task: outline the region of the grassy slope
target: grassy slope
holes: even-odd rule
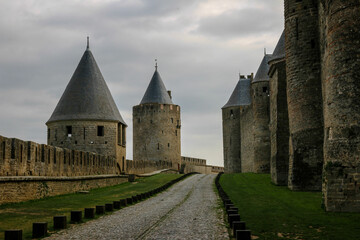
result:
[[[221,177],[220,182],[224,189],[237,207],[242,220],[246,222],[248,229],[251,229],[253,235],[260,237],[259,239],[327,239],[336,240],[360,239],[360,214],[342,213],[335,213],[325,212],[321,207],[321,192],[294,192],[289,190],[285,187],[276,186],[271,183],[269,174],[260,174],[244,173],[242,174],[225,174]]]
[[[23,235],[27,238],[31,238],[32,228],[32,222],[48,222],[48,226],[51,230],[53,216],[58,215],[67,215],[67,219],[70,220],[70,211],[75,210],[82,210],[86,207],[93,207],[96,205],[100,205],[124,198],[151,190],[181,176],[176,174],[159,174],[152,177],[137,179],[136,184],[132,183],[125,183],[109,187],[95,189],[91,190],[89,194],[70,194],[46,198],[19,203],[0,205],[0,233],[7,229],[23,229]],[[1,240],[4,236],[2,232],[0,235]]]

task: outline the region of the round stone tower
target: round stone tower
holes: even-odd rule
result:
[[[145,94],[139,105],[133,107],[133,159],[136,160],[166,161],[172,162],[174,170],[180,170],[181,158],[181,131],[180,106],[173,104],[170,91],[167,91],[158,71],[157,66]]]
[[[286,60],[287,90],[289,122],[290,137],[289,144],[289,180],[288,185],[291,190],[304,190],[317,191],[321,189],[322,179],[323,155],[323,140],[322,97],[320,65],[319,31],[318,16],[318,1],[308,0],[285,0],[285,38]]]
[[[359,42],[360,36],[360,4],[358,0],[350,0],[344,1],[336,0],[332,1],[326,0],[320,2],[321,30],[324,31],[322,36],[324,49],[322,57],[323,92],[324,102],[324,127],[325,131],[324,144],[324,178],[323,193],[326,210],[331,211],[360,212],[360,206],[359,179],[360,173],[360,72],[360,46]]]
[[[105,81],[95,60],[90,50],[88,45],[74,73],[53,113],[47,122],[48,132],[47,141],[49,145],[83,151],[91,152],[116,158],[118,163],[117,167],[119,172],[123,172],[125,168],[126,146],[126,124],[120,114]]]
[[[254,160],[253,171],[256,173],[270,173],[270,142],[269,119],[269,94],[269,78],[268,74],[269,68],[268,62],[272,54],[265,54],[254,78],[251,84],[253,119],[254,125],[253,129],[254,139]]]
[[[286,83],[286,73],[285,50],[285,32],[283,32],[275,48],[269,63],[270,67],[269,73],[270,81],[269,79],[270,87],[270,122],[269,126],[270,132],[271,151],[270,170],[272,182],[277,185],[288,185],[289,153],[289,128]]]
[[[247,106],[251,104],[250,91],[250,83],[251,79],[246,79],[244,75],[240,75],[240,78],[228,101],[222,108],[222,112],[223,140],[224,166],[225,173],[241,173],[241,131],[240,116],[241,106]]]

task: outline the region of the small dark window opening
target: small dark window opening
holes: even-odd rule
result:
[[[55,129],[55,133],[54,136],[56,142],[57,140],[57,129]]]
[[[171,123],[173,123],[173,118],[171,118]]]
[[[170,143],[168,143],[168,147],[170,147]]]
[[[161,149],[160,148],[159,142],[157,145],[157,150]]]
[[[177,130],[175,130],[175,134],[177,137]]]
[[[32,159],[31,158],[31,144],[32,143],[28,142],[27,156],[28,160]]]
[[[11,146],[11,159],[15,159],[15,139],[12,139]]]
[[[67,134],[68,137],[71,137],[72,135],[72,126],[66,126]]]
[[[97,136],[104,136],[104,126],[98,126],[97,129]]]
[[[83,138],[85,141],[86,137],[86,130],[84,126],[83,131]]]
[[[267,93],[268,90],[267,87],[263,87],[263,92],[266,93]]]
[[[139,119],[138,117],[138,123],[142,122],[141,121],[140,117]]]
[[[313,39],[311,39],[311,48],[314,49],[315,47],[315,40]]]
[[[234,116],[233,111],[234,110],[230,110],[230,117],[233,117]]]
[[[151,121],[150,119],[150,123],[153,123],[152,119]]]

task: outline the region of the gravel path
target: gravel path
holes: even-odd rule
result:
[[[224,225],[222,210],[218,208],[218,198],[213,189],[213,182],[216,175],[212,175],[196,174],[185,179],[164,192],[157,195],[147,200],[125,208],[103,217],[59,232],[45,239],[229,239],[226,227]]]

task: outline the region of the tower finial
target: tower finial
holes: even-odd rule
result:
[[[155,59],[155,69],[156,71],[158,67],[157,60],[158,59]]]
[[[87,36],[87,49],[89,49],[89,36]]]

